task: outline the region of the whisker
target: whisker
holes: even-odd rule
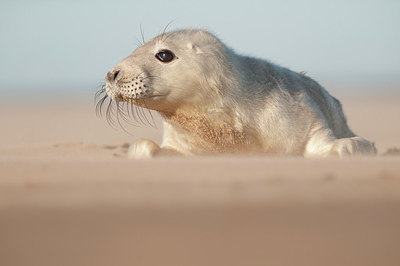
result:
[[[121,129],[126,133],[132,136],[133,136],[130,132],[126,130],[126,129],[122,124],[120,120],[121,109],[120,108],[120,102],[117,102],[116,105],[117,111],[116,109],[116,114],[117,122]]]
[[[136,40],[136,48],[140,47],[142,44],[141,40],[137,38],[135,38]]]
[[[136,127],[140,127],[133,121],[131,121],[131,115],[129,110],[130,108],[130,103],[126,102],[125,101],[122,109],[121,107],[122,111],[121,116],[126,123],[130,125]],[[126,110],[125,110],[124,106],[125,107],[126,105]]]
[[[142,22],[140,25],[140,31],[142,39],[142,44],[146,42],[145,41],[144,32],[142,26]]]
[[[94,96],[94,101],[96,102],[98,98],[100,98],[102,94],[106,92],[105,84],[100,85],[102,86],[98,86],[101,88],[97,90]]]
[[[140,106],[136,105],[135,104],[135,109],[138,117],[139,119],[142,124],[145,124],[142,118],[143,114],[142,108]],[[136,102],[138,99],[136,95],[136,97]]]
[[[117,128],[115,121],[113,118],[114,115],[115,117],[114,109],[113,111],[113,106],[114,100],[113,102],[110,98],[109,101],[109,103],[107,109],[106,118],[109,125],[114,128]]]
[[[164,41],[168,38],[166,36],[165,40],[164,38],[166,35],[167,28],[171,25],[169,24],[171,24],[177,19],[174,19],[172,20],[165,26],[161,35],[161,41],[165,42]]]
[[[130,102],[130,107],[129,105],[130,112],[132,116],[135,121],[135,122],[139,123],[137,116],[137,112],[135,116],[135,111],[134,107],[135,105],[131,103]]]
[[[105,88],[102,88],[98,90],[95,94],[94,98],[97,99],[104,93],[106,92]]]
[[[153,123],[149,123],[150,126],[157,129],[156,123],[150,109],[148,107],[146,103],[145,99],[143,99],[143,104],[144,102],[145,107],[149,114],[151,118],[152,122]]]
[[[108,97],[108,95],[106,95],[98,101],[96,105],[96,114],[98,117],[102,117],[103,115],[102,108],[105,101]]]
[[[146,112],[145,112],[143,107],[140,108],[145,121],[146,121],[147,126],[148,125],[151,125],[147,117]],[[141,103],[142,103],[146,106],[144,102],[144,99],[140,99]]]
[[[129,107],[130,103],[124,102],[123,101],[122,107],[120,109],[120,115],[121,117],[127,124],[135,127],[139,127],[140,126],[130,120]],[[125,104],[126,106],[126,112],[125,109]]]

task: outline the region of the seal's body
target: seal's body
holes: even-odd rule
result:
[[[182,154],[186,155],[232,153],[254,153],[280,155],[322,156],[333,155],[372,155],[376,153],[374,144],[363,138],[356,136],[348,127],[340,103],[316,82],[309,77],[260,59],[239,55],[225,45],[213,35],[203,30],[181,30],[160,35],[143,44],[108,73],[106,79],[106,92],[113,101],[124,101],[158,111],[164,119],[164,135],[161,147],[149,140],[139,140],[131,148],[131,155],[138,158],[155,156],[161,154]]]

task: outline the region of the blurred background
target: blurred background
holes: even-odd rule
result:
[[[189,0],[179,1],[134,1],[57,1],[29,0],[2,1],[0,5],[0,92],[4,95],[30,98],[63,94],[70,96],[83,94],[92,95],[108,71],[119,61],[130,54],[137,46],[141,37],[140,26],[147,40],[161,33],[166,25],[170,23],[168,30],[191,27],[202,27],[211,31],[238,52],[267,59],[296,71],[305,71],[332,92],[346,89],[376,91],[395,90],[400,81],[400,0],[363,1],[349,0],[326,1],[320,0],[290,1],[193,1]]]

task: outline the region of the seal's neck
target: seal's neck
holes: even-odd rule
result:
[[[247,132],[245,132],[241,124],[231,112],[225,111],[214,112],[206,114],[207,113],[194,112],[188,113],[178,111],[174,113],[164,113],[163,115],[165,122],[171,125],[177,133],[181,132],[190,139],[191,145],[196,144],[198,148],[204,151],[208,151],[231,152],[238,148],[241,144],[248,144],[249,141]]]

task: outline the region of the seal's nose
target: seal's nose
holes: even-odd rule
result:
[[[115,71],[111,70],[113,71],[108,72],[105,78],[106,80],[107,81],[112,83],[116,82],[117,79],[119,74],[120,74],[120,70],[113,70]]]

